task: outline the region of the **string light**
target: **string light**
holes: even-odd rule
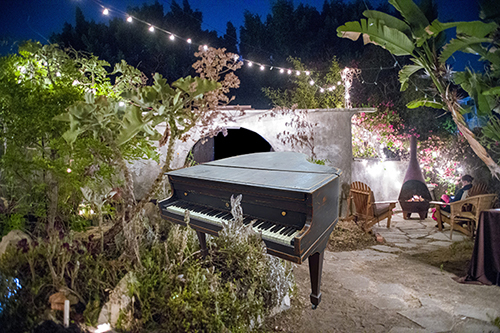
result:
[[[188,44],[192,44],[193,40],[190,38],[185,39],[176,35],[169,31],[156,27],[151,24],[136,17],[134,17],[114,8],[110,9],[106,8],[97,0],[92,0],[99,4],[103,9],[103,15],[109,15],[111,11],[113,11],[124,14],[127,22],[131,23],[135,20],[140,22],[144,24],[150,28],[147,29],[151,32],[158,30],[164,33],[169,35],[169,39],[173,41],[177,38],[185,40]],[[269,68],[269,70],[273,70],[274,66],[270,66],[265,64],[260,63],[256,63],[248,59],[244,59],[236,54],[235,57],[235,61],[247,62],[248,67],[252,67],[254,63],[263,71],[267,68]],[[311,71],[307,70],[305,71],[295,70],[277,67],[282,75],[286,71],[290,76],[294,71],[297,76],[304,74],[309,77],[311,76]],[[322,93],[327,89],[328,91],[332,91],[336,89],[335,85],[328,87],[321,87],[315,83],[315,81],[311,79],[309,82],[311,86],[316,85]],[[206,51],[209,49],[208,45],[202,45],[202,50]],[[342,81],[338,81],[337,84],[338,86],[342,85]],[[346,92],[346,96],[349,96],[348,92]],[[394,65],[396,68],[397,62]],[[345,90],[348,90],[347,85]]]

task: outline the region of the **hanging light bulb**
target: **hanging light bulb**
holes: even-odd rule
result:
[[[337,85],[341,85],[341,81],[339,81],[338,80]]]
[[[133,20],[131,16],[130,15],[127,19],[127,22],[131,23]]]
[[[187,41],[188,44],[191,44],[192,42],[191,38],[188,38]]]
[[[150,26],[149,29],[150,32],[154,32],[155,29],[154,26]]]
[[[104,8],[103,13],[103,15],[108,15],[109,14],[109,10],[106,8]]]
[[[332,90],[335,90],[336,88],[336,86],[332,86]]]
[[[262,64],[260,67],[260,70],[264,70],[264,66]]]
[[[323,93],[324,93],[324,88],[320,88],[320,92]]]
[[[282,67],[280,70],[280,73],[284,73],[284,69]]]
[[[298,76],[302,73],[300,71],[296,71],[296,75]]]
[[[248,66],[251,67],[252,67],[253,63],[252,62],[248,62]]]
[[[122,101],[121,100],[118,104],[119,107],[124,107],[125,105],[126,104]]]
[[[290,75],[292,72],[291,70],[288,70],[287,73],[288,74]]]
[[[170,40],[174,41],[175,39],[175,37],[172,33],[169,37]]]
[[[311,74],[309,73],[311,72],[307,71],[304,73],[308,76]]]
[[[206,45],[204,45],[203,48],[203,50],[207,51],[208,50],[208,46]]]

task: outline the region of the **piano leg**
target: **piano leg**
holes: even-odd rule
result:
[[[312,291],[310,295],[310,300],[312,304],[312,309],[316,309],[321,301],[321,294],[320,290],[322,270],[324,253],[324,250],[320,252],[316,252],[308,257],[311,286]]]
[[[199,241],[200,245],[201,253],[203,257],[206,257],[208,254],[208,250],[206,244],[206,234],[202,232],[198,231],[196,231]]]

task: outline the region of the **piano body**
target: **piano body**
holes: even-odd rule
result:
[[[269,254],[300,264],[308,258],[312,293],[310,299],[314,310],[321,301],[320,286],[324,251],[331,233],[338,220],[339,178],[341,170],[308,162],[306,155],[292,152],[270,152],[244,155],[214,161],[188,168],[176,170],[168,173],[172,193],[171,197],[159,202],[162,218],[183,225],[185,209],[190,211],[190,225],[197,233],[203,254],[207,255],[206,240],[206,233],[217,236],[222,227],[221,220],[231,220],[230,196],[242,194],[242,206],[245,224],[251,224],[254,230],[261,233]]]

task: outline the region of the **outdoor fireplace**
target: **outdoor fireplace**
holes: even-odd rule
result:
[[[421,171],[417,158],[417,144],[416,139],[413,135],[410,139],[410,160],[409,164],[398,199],[403,212],[404,219],[409,219],[412,213],[418,213],[421,220],[422,219],[426,219],[428,211],[430,207],[431,195],[428,189]]]

